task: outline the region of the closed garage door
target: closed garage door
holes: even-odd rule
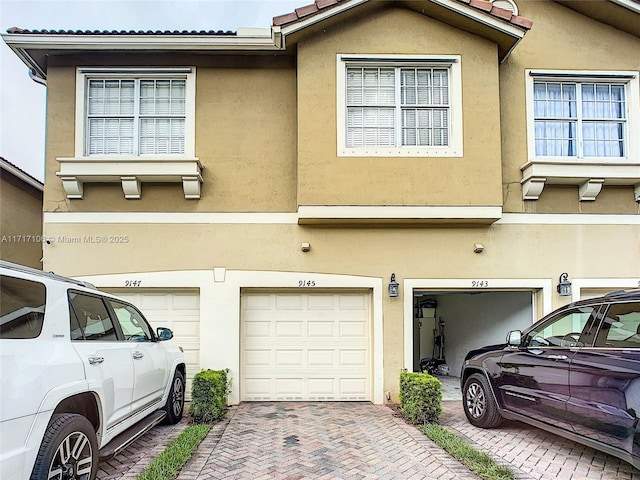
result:
[[[168,327],[174,332],[174,342],[178,345],[183,347],[186,362],[187,374],[187,384],[186,397],[190,399],[192,377],[200,370],[199,345],[199,295],[197,291],[183,290],[161,290],[134,291],[130,290],[108,290],[113,294],[117,295],[135,305],[141,310],[154,329],[158,327]]]
[[[241,354],[241,400],[369,400],[371,396],[370,297],[368,293],[242,293]]]

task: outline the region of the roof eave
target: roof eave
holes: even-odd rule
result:
[[[469,19],[492,30],[506,40],[508,47],[501,49],[499,60],[503,62],[514,48],[524,37],[530,26],[521,26],[497,17],[488,15],[484,12],[467,4],[462,3],[455,0],[428,0],[429,3],[436,5],[446,10]],[[273,27],[274,31],[281,32],[284,39],[283,44],[286,44],[286,38],[307,28],[329,19],[346,11],[369,2],[369,0],[348,0],[344,2],[336,4],[328,8],[314,12],[310,15]]]
[[[283,49],[281,34],[271,29],[271,35],[223,36],[191,35],[113,35],[33,34],[10,33],[2,34],[3,40],[13,51],[34,73],[39,78],[46,79],[47,66],[40,63],[31,55],[31,51],[114,51],[217,51],[227,50],[248,51],[279,51]]]

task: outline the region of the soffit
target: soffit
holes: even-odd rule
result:
[[[640,1],[636,0],[592,0],[588,1],[580,0],[553,0],[557,3],[598,21],[612,26],[620,30],[640,38]]]

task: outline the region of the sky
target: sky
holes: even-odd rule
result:
[[[299,7],[312,3],[312,0],[182,0],[176,1],[154,0],[0,0],[0,30],[3,34],[12,27],[34,30],[236,30],[243,27],[269,28],[273,17],[290,12]],[[46,87],[31,80],[28,74],[28,69],[2,40],[0,46],[0,155],[40,181],[44,181],[45,131]]]

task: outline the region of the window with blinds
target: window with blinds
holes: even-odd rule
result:
[[[448,146],[450,134],[449,72],[449,68],[365,67],[348,67],[346,83],[346,147],[381,146],[397,147],[408,146]]]
[[[533,83],[535,135],[535,153],[539,156],[588,157],[626,157],[626,129],[627,117],[625,83],[598,82],[565,82],[540,80]]]
[[[138,155],[185,154],[186,80],[182,78],[90,78],[87,87],[87,121],[86,150],[88,155]]]

